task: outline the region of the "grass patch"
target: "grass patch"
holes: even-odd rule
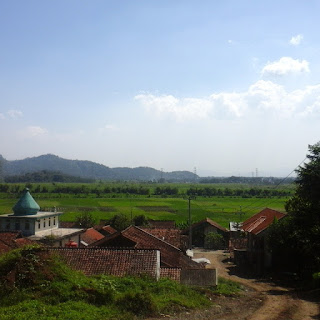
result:
[[[166,187],[167,184],[162,185],[156,184],[139,184],[139,186],[145,187],[150,189],[150,195],[132,194],[106,193],[97,194],[93,193],[86,193],[90,189],[97,189],[102,190],[107,187],[113,190],[119,187],[129,186],[132,184],[118,183],[101,183],[96,184],[57,184],[61,187],[67,187],[80,188],[82,191],[76,194],[72,193],[56,193],[51,191],[58,185],[48,184],[41,184],[41,188],[47,187],[49,193],[34,193],[31,187],[31,193],[42,209],[51,209],[55,207],[65,213],[60,217],[61,221],[74,221],[76,216],[83,211],[91,213],[96,221],[109,219],[116,214],[123,214],[130,218],[140,215],[146,215],[148,219],[163,220],[173,220],[178,223],[185,223],[188,219],[188,201],[184,193],[191,187],[203,188],[207,187],[236,189],[249,189],[253,187],[249,185],[229,184],[198,184],[194,185],[186,184],[169,184],[173,188],[178,188],[179,192],[176,196],[167,195],[163,197],[155,195],[154,191],[157,186]],[[243,221],[266,207],[282,211],[284,210],[284,205],[288,198],[275,196],[267,198],[256,198],[258,197],[245,198],[238,196],[198,196],[191,201],[191,209],[192,221],[197,222],[207,217],[215,221],[224,227],[228,227],[230,221]],[[0,214],[12,212],[12,208],[19,198],[19,193],[3,193],[0,193]],[[272,186],[254,186],[254,188],[270,189]],[[292,190],[294,185],[289,185],[282,188]],[[21,183],[20,187],[21,191],[25,185]],[[14,185],[8,184],[12,189]]]
[[[212,290],[216,294],[227,296],[234,296],[240,294],[243,289],[242,285],[238,283],[231,280],[226,279],[221,277],[219,277],[218,286]]]
[[[49,319],[66,319],[70,320],[77,319],[89,320],[94,319],[135,319],[139,317],[156,316],[163,312],[167,313],[206,307],[211,304],[206,295],[197,290],[167,279],[156,280],[146,277],[125,277],[121,278],[103,275],[88,277],[79,272],[72,270],[60,260],[59,256],[51,255],[37,247],[29,247],[12,251],[0,257],[0,319],[26,319],[30,320]]]

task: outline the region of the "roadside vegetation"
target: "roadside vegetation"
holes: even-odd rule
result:
[[[57,256],[49,255],[38,247],[25,247],[0,256],[0,318],[5,320],[22,319],[34,320],[43,319],[59,319],[78,320],[80,315],[82,320],[101,319],[132,319],[169,314],[188,310],[205,308],[212,304],[214,295],[238,295],[241,291],[240,286],[230,281],[220,279],[220,285],[216,288],[205,289],[188,287],[167,279],[154,280],[147,277],[126,277],[120,278],[104,275],[88,277],[79,272],[70,269]]]
[[[309,145],[309,153],[306,162],[296,170],[298,176],[296,180],[296,190],[292,198],[286,202],[285,208],[288,214],[285,218],[275,222],[269,231],[269,244],[273,251],[275,258],[275,267],[282,271],[290,271],[297,274],[304,279],[311,280],[313,274],[314,283],[319,284],[320,257],[320,141],[314,145]]]

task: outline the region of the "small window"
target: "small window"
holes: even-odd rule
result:
[[[38,225],[38,229],[41,229],[41,224],[39,220]]]
[[[46,222],[44,218],[43,222],[43,226],[45,229],[46,225]]]
[[[53,220],[53,224],[56,225],[56,217],[54,216]]]
[[[48,225],[50,228],[51,224],[51,218],[49,216],[48,221]]]

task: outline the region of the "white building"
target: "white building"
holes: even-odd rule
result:
[[[50,237],[55,240],[55,245],[59,245],[61,246],[66,242],[70,240],[76,241],[79,245],[80,235],[83,231],[83,229],[67,228],[59,228],[59,216],[63,214],[62,212],[41,212],[40,207],[30,194],[28,189],[26,188],[20,199],[13,208],[13,213],[0,215],[0,231],[21,231],[22,235],[33,240],[41,240]]]

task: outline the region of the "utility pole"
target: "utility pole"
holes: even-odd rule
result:
[[[192,233],[191,216],[191,198],[189,195],[188,200],[188,206],[189,222],[189,249],[192,250]]]

